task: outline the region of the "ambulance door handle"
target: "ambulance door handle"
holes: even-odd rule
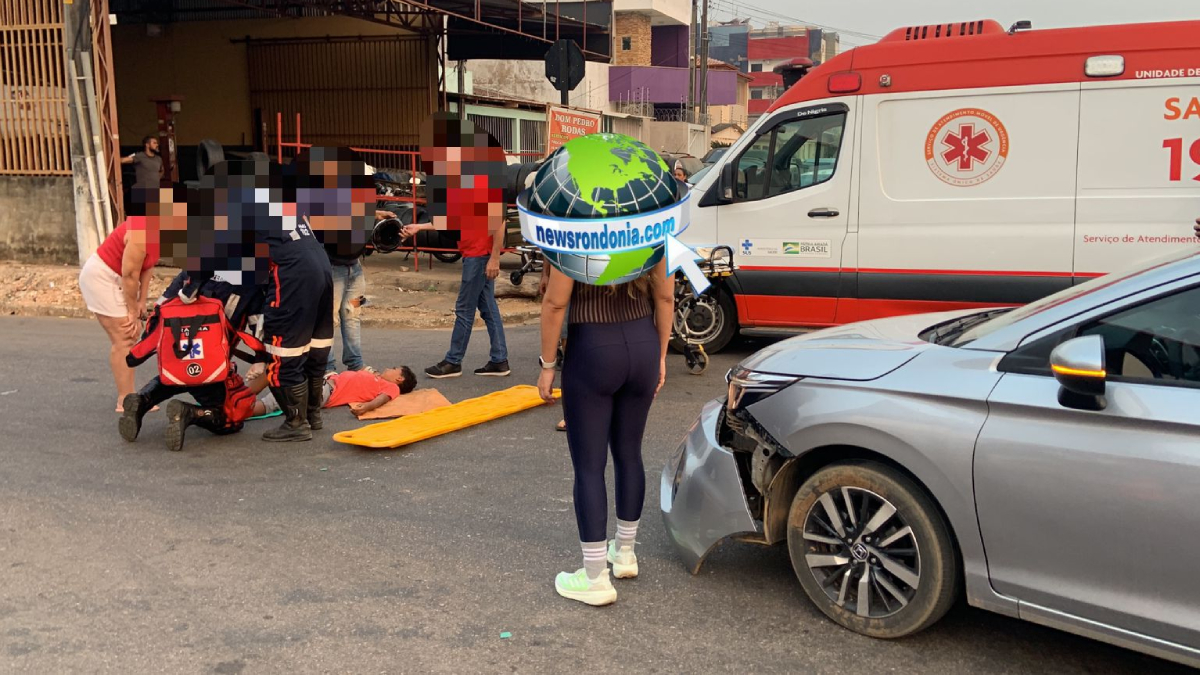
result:
[[[807,215],[811,218],[829,218],[836,217],[840,214],[836,209],[821,208],[810,210]]]

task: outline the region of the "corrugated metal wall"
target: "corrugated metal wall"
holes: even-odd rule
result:
[[[70,175],[67,93],[64,60],[62,4],[53,0],[0,0],[0,175]]]
[[[251,103],[273,127],[276,113],[283,112],[285,123],[284,142],[295,140],[291,122],[296,113],[301,113],[303,142],[315,145],[368,147],[393,150],[417,150],[420,125],[436,107],[437,75],[434,43],[426,37],[399,37],[280,41],[268,40],[247,42]],[[275,145],[272,128],[269,143]]]

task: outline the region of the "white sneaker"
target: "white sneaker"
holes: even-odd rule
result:
[[[628,578],[636,578],[639,573],[636,555],[632,546],[626,546],[617,551],[616,544],[616,539],[609,541],[607,558],[613,569],[613,576],[619,579]]]
[[[602,606],[614,603],[617,598],[617,593],[611,582],[609,572],[606,568],[598,579],[593,580],[588,577],[585,569],[582,568],[573,573],[562,572],[558,574],[555,581],[556,591],[563,597],[594,606]]]

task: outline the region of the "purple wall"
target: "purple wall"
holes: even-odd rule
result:
[[[643,98],[649,102],[678,104],[687,99],[688,68],[643,67],[639,66],[610,66],[609,71],[609,94],[611,102]],[[708,76],[708,104],[713,105],[728,105],[737,103],[737,71],[709,71]]]
[[[687,68],[687,60],[688,26],[653,26],[651,48],[652,46],[651,64],[655,66]]]

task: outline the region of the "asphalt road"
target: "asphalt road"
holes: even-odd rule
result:
[[[105,338],[95,321],[4,318],[0,331],[0,672],[174,673],[572,672],[622,669],[627,672],[1002,673],[1184,672],[1170,663],[960,605],[940,624],[914,638],[888,643],[854,635],[830,623],[807,604],[783,549],[731,543],[714,553],[698,577],[686,572],[669,546],[657,509],[659,471],[703,402],[722,392],[724,371],[747,352],[718,355],[706,376],[690,376],[678,357],[652,415],[645,448],[649,488],[639,541],[640,580],[619,582],[620,601],[610,608],[590,608],[558,598],[552,586],[555,573],[580,566],[571,502],[571,475],[565,435],[553,432],[558,412],[541,408],[397,451],[362,451],[334,443],[330,434],[355,425],[347,410],[325,412],[326,430],[311,444],[265,444],[257,437],[276,421],[252,422],[241,435],[218,438],[193,428],[182,454],[162,449],[163,414],[151,414],[137,444],[126,444],[117,434]],[[440,359],[448,341],[447,332],[367,331],[363,351],[376,367],[404,363],[418,370]],[[522,328],[508,334],[515,373],[508,381],[468,376],[436,385],[453,401],[504,385],[532,382],[536,375],[536,329]],[[486,361],[486,338],[478,330],[466,366],[475,367]]]

